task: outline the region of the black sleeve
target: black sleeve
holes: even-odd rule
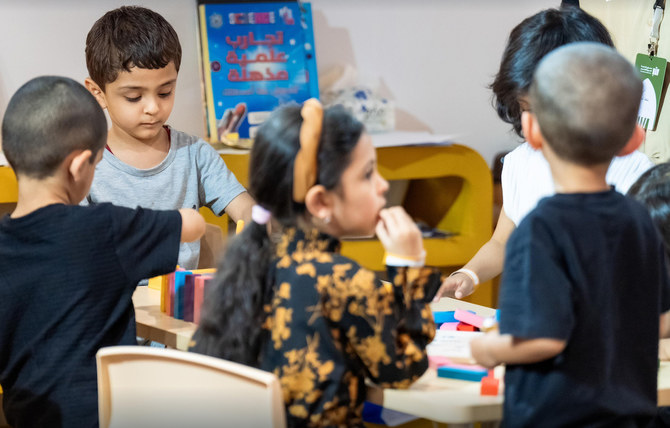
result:
[[[133,209],[118,207],[112,207],[110,224],[115,240],[117,257],[128,278],[134,282],[138,282],[143,279],[171,272],[176,268],[180,244],[182,223],[181,216],[178,211],[159,211],[141,208]]]

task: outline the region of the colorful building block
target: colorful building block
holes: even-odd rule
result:
[[[456,327],[456,330],[461,331],[475,331],[478,329],[474,326],[463,322],[459,322]]]
[[[454,318],[459,321],[465,323],[469,324],[481,329],[483,325],[484,318],[468,311],[462,310],[456,310],[454,314]]]
[[[456,331],[458,326],[459,322],[444,322],[446,323],[442,323],[439,328],[441,330]]]
[[[454,311],[435,311],[434,313],[433,311],[434,323],[439,324],[447,322],[457,322],[457,321],[454,317]]]
[[[499,392],[499,380],[494,377],[493,370],[489,370],[487,376],[481,379],[480,395],[485,396],[497,396]]]
[[[450,364],[438,367],[437,372],[438,377],[457,379],[461,380],[479,382],[487,375],[488,370],[480,366],[474,365]]]

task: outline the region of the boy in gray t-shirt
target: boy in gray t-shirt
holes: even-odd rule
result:
[[[202,139],[174,130],[165,124],[173,107],[177,76],[181,59],[181,47],[176,32],[162,16],[146,8],[130,6],[124,6],[107,13],[94,24],[86,38],[86,60],[89,76],[85,81],[86,87],[108,113],[112,123],[102,161],[98,164],[91,190],[84,203],[94,204],[104,202],[130,207],[138,206],[157,209],[198,208],[206,205],[217,215],[228,214],[233,221],[249,219],[253,200],[237,180],[216,151]],[[197,267],[200,247],[198,242],[181,245],[179,257],[179,265],[190,270]]]

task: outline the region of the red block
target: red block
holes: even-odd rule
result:
[[[499,391],[499,380],[491,376],[487,376],[481,379],[481,383],[480,394],[484,396],[497,396]]]
[[[459,322],[456,329],[459,331],[477,331],[478,329],[474,326],[463,322]]]

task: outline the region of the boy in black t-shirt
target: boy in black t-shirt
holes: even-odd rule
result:
[[[205,227],[203,218],[194,210],[167,211],[135,210],[104,204],[93,207],[82,207],[77,205],[87,194],[107,137],[105,116],[95,99],[83,86],[68,78],[43,75],[24,84],[10,100],[2,124],[3,150],[18,178],[19,196],[16,209],[0,221],[0,381],[4,390],[3,405],[8,423],[13,427],[94,427],[98,425],[97,401],[96,351],[103,346],[134,344],[136,335],[132,293],[139,280],[174,270],[177,260],[179,242],[200,239]]]
[[[537,206],[521,223],[508,242],[500,296],[500,333],[487,334],[471,343],[472,354],[479,363],[488,367],[506,363],[503,426],[645,426],[656,411],[659,317],[670,309],[670,288],[663,244],[647,211],[638,202],[616,193],[606,181],[606,172],[613,156],[637,149],[644,136],[644,130],[635,124],[643,85],[631,64],[609,47],[590,43],[574,43],[558,49],[547,55],[537,68],[529,94],[531,111],[523,113],[522,122],[525,137],[534,148],[541,149],[550,166],[557,193],[540,201]]]

